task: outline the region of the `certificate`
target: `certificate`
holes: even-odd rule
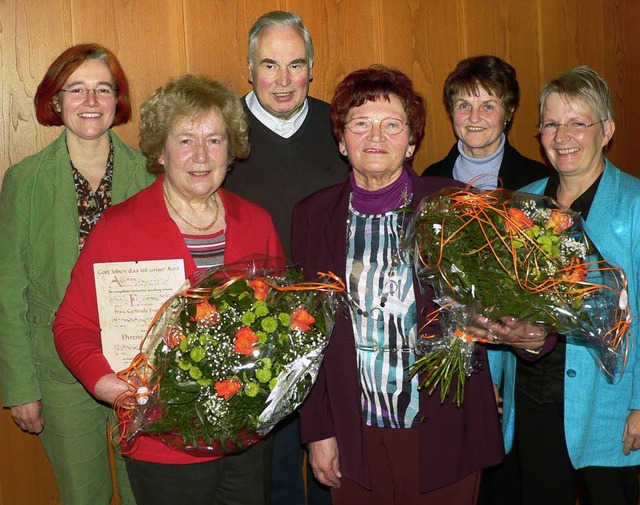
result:
[[[140,344],[153,318],[164,302],[182,286],[185,280],[184,265],[183,259],[170,259],[164,260],[99,263],[94,264],[94,271],[103,353],[113,370],[117,372],[128,367],[140,350]]]

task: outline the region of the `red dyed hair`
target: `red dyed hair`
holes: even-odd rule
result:
[[[76,45],[64,50],[49,67],[37,89],[34,99],[37,120],[44,126],[58,126],[63,125],[61,114],[55,110],[56,101],[60,91],[71,74],[87,60],[98,59],[105,61],[113,77],[117,91],[117,100],[113,126],[129,122],[131,112],[131,107],[128,81],[118,60],[112,52],[100,45],[93,43]]]
[[[361,106],[368,101],[376,101],[382,99],[389,101],[390,94],[397,96],[401,103],[407,116],[410,132],[409,145],[418,145],[423,136],[426,117],[426,109],[424,100],[414,89],[410,78],[398,70],[381,65],[373,65],[367,68],[355,71],[346,76],[337,86],[331,105],[331,121],[334,134],[340,142],[343,137],[347,115],[352,108]]]

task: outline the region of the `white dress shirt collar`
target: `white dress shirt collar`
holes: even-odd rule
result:
[[[245,96],[246,103],[249,109],[260,122],[275,133],[284,138],[289,138],[295,134],[302,125],[308,113],[309,109],[308,101],[306,98],[301,109],[301,110],[292,117],[286,120],[278,118],[272,115],[263,108],[253,91],[252,91]]]

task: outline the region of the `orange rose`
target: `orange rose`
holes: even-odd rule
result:
[[[217,381],[215,384],[215,388],[218,396],[222,397],[226,400],[228,400],[233,396],[239,392],[242,386],[240,382],[236,379],[227,379],[222,381]]]
[[[306,309],[301,307],[294,310],[292,314],[290,328],[293,329],[299,329],[304,332],[305,331],[309,331],[311,328],[311,324],[315,323],[315,318],[310,314],[306,310]]]
[[[509,218],[505,222],[507,231],[519,232],[528,228],[532,227],[534,223],[521,209],[513,208],[508,209]]]
[[[549,218],[545,226],[547,229],[552,229],[554,233],[559,233],[571,227],[573,222],[570,216],[565,212],[560,211],[556,210],[552,210]]]
[[[566,268],[567,273],[564,278],[567,283],[574,284],[582,283],[586,281],[586,277],[588,272],[587,266],[583,263],[574,262]]]
[[[196,306],[196,315],[191,319],[198,321],[204,319],[211,319],[214,323],[218,321],[220,316],[216,306],[210,304],[207,299]]]
[[[254,350],[254,346],[259,340],[255,333],[248,327],[243,327],[237,332],[235,336],[234,347],[234,351],[240,354],[245,355],[251,355]]]
[[[164,340],[165,344],[171,349],[179,345],[185,338],[184,334],[178,329],[173,327],[168,327],[165,335]]]
[[[260,279],[256,279],[249,282],[250,287],[253,288],[255,298],[262,301],[266,300],[267,296],[270,286]]]

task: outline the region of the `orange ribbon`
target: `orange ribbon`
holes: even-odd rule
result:
[[[533,259],[534,268],[539,269],[536,253],[540,253],[549,260],[557,264],[540,246],[535,240],[523,234],[516,233],[523,230],[517,220],[503,206],[499,205],[501,188],[480,193],[472,192],[468,185],[466,191],[458,191],[448,196],[450,203],[449,207],[453,213],[465,220],[448,238],[444,237],[445,228],[443,221],[440,234],[440,251],[435,265],[430,266],[418,250],[418,258],[426,268],[437,269],[443,281],[453,290],[453,286],[447,277],[442,260],[446,244],[458,239],[463,229],[472,223],[477,223],[486,241],[483,246],[468,253],[474,255],[488,247],[501,268],[508,274],[514,276],[517,283],[524,290],[538,294],[542,293],[557,294],[568,292],[578,299],[602,290],[611,290],[619,296],[621,292],[627,285],[626,278],[621,277],[620,285],[611,286],[584,281],[584,272],[609,271],[623,272],[603,261],[581,263],[577,260],[566,266],[558,268],[559,277],[536,281],[531,279],[529,270],[523,272],[518,268],[519,260],[514,240],[526,242],[531,247],[527,257]],[[609,342],[611,347],[615,352],[623,342],[623,370],[626,363],[628,351],[628,343],[625,337],[631,324],[625,310],[621,309],[616,312],[616,321],[602,338],[603,342]],[[493,240],[499,240],[509,251],[510,261],[507,265],[496,251]],[[490,212],[499,215],[505,222],[507,234],[497,228],[490,216]],[[488,227],[497,235],[494,239],[489,238]],[[471,337],[461,331],[459,337],[467,340]]]
[[[124,438],[126,428],[132,422],[135,410],[140,403],[140,398],[149,397],[159,389],[160,381],[157,370],[142,351],[145,342],[152,328],[170,304],[178,297],[200,300],[206,299],[225,290],[233,283],[250,278],[256,278],[250,275],[237,275],[230,278],[219,286],[207,288],[189,288],[173,296],[165,302],[155,314],[140,344],[140,351],[129,366],[116,374],[118,378],[127,383],[130,389],[122,393],[114,402],[114,408],[118,414],[121,437],[121,442]],[[301,282],[286,286],[280,286],[273,280],[269,278],[257,278],[266,282],[271,287],[279,291],[296,291],[311,290],[332,293],[336,293],[344,291],[346,287],[343,280],[331,272],[326,273],[318,272],[318,276],[332,278],[332,283],[314,282]]]

